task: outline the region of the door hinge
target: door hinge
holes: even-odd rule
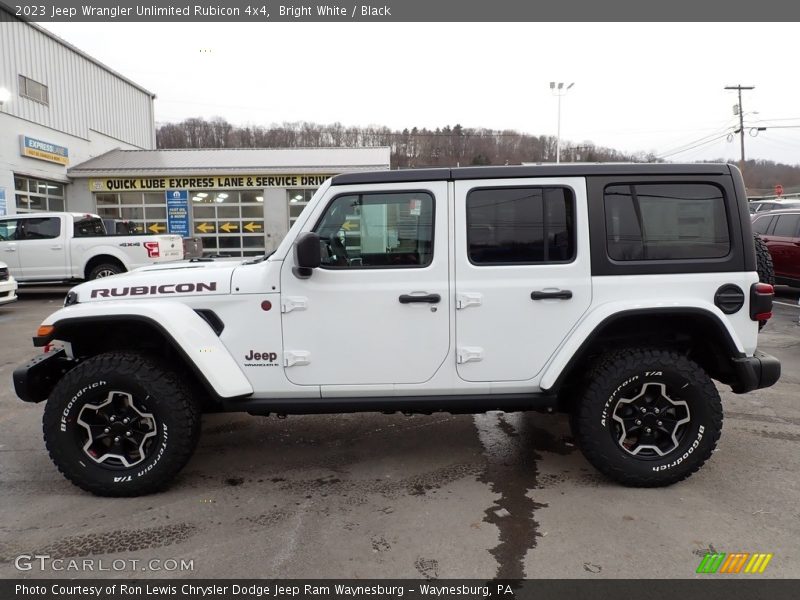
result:
[[[310,351],[284,351],[284,367],[301,366],[310,364]]]
[[[456,293],[456,309],[462,309],[466,308],[470,306],[478,306],[482,305],[482,293]]]
[[[307,307],[308,299],[305,297],[283,297],[281,304],[281,312],[286,313],[290,312],[294,310],[305,310]]]
[[[480,347],[458,347],[457,352],[457,364],[463,364],[469,362],[475,362],[482,361],[484,354],[484,349]]]

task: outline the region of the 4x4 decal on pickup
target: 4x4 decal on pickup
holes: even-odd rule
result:
[[[92,290],[91,294],[91,298],[104,297],[102,298],[165,294],[217,291],[217,282],[199,282],[193,283],[165,284],[161,285],[112,288],[100,288]]]

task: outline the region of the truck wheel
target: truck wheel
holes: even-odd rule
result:
[[[88,279],[91,280],[111,276],[124,272],[124,269],[117,264],[111,263],[103,263],[96,266],[90,271]]]
[[[51,459],[66,478],[82,489],[103,496],[135,496],[155,492],[169,483],[188,461],[194,451],[200,432],[200,414],[187,386],[176,373],[159,366],[155,360],[140,354],[116,352],[98,355],[83,362],[67,373],[55,387],[46,404],[43,417],[44,438]]]
[[[686,478],[699,469],[713,452],[722,430],[722,408],[719,394],[712,381],[701,367],[681,354],[667,350],[634,348],[615,352],[598,363],[590,377],[590,382],[582,398],[578,401],[572,422],[575,436],[585,457],[601,472],[624,485],[640,487],[653,487],[669,485]]]
[[[768,247],[758,234],[753,234],[757,261],[757,271],[759,278],[759,282],[766,283],[771,285],[775,284],[774,268],[772,259]],[[759,332],[766,325],[767,321],[759,321]]]

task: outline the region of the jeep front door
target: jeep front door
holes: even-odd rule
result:
[[[362,185],[333,187],[335,194],[315,209],[302,229],[316,232],[320,238],[322,264],[306,278],[294,268],[294,255],[290,251],[281,270],[281,294],[285,374],[292,383],[303,385],[320,385],[324,396],[328,386],[374,386],[375,393],[385,393],[394,384],[422,383],[430,379],[443,364],[449,349],[449,313],[447,187],[445,181],[413,184],[382,184],[379,190]]]
[[[588,225],[585,180],[581,178],[562,179],[463,180],[455,182],[455,222],[456,358],[458,375],[466,381],[528,381],[536,377],[591,304],[591,277],[588,242]]]

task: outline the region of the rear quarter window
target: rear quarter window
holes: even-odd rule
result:
[[[678,260],[719,258],[727,256],[731,248],[724,192],[720,187],[706,183],[687,183],[675,182],[650,184],[632,183],[606,186],[604,190],[604,206],[606,222],[606,244],[608,256],[615,261]]]

